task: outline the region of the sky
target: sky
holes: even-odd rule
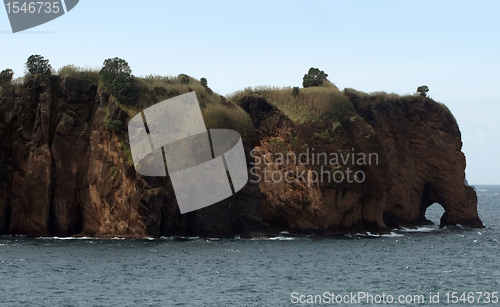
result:
[[[328,79],[341,88],[350,87],[366,92],[383,91],[401,94],[414,93],[419,85],[429,85],[429,96],[447,105],[456,117],[462,133],[463,149],[467,159],[466,177],[471,184],[500,184],[500,122],[498,118],[500,111],[500,1],[313,1],[177,1],[155,0],[142,1],[124,0],[82,0],[75,8],[61,17],[32,29],[13,34],[5,10],[0,13],[0,69],[13,68],[16,77],[23,76],[25,60],[32,54],[40,54],[49,60],[55,70],[67,64],[100,68],[105,58],[118,57],[128,60],[134,75],[158,74],[175,76],[182,73],[198,78],[205,77],[213,90],[223,95],[252,86],[264,85],[283,86],[301,86],[303,76],[310,67],[318,67],[329,75]]]

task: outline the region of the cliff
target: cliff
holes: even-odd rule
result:
[[[244,140],[251,181],[240,192],[217,204],[185,215],[180,214],[169,178],[147,177],[137,174],[130,160],[126,125],[130,117],[111,97],[87,81],[38,75],[27,78],[23,89],[5,89],[0,102],[0,233],[5,234],[22,234],[32,236],[56,235],[61,236],[80,235],[105,237],[214,236],[220,237],[274,235],[284,230],[295,233],[335,234],[361,232],[385,233],[391,228],[426,225],[425,211],[433,203],[440,203],[445,210],[440,226],[460,224],[471,227],[483,227],[477,213],[477,199],[474,189],[464,184],[465,157],[461,151],[461,138],[457,123],[447,109],[430,99],[416,98],[403,100],[363,99],[353,92],[344,92],[354,107],[351,111],[343,112],[339,118],[301,124],[292,121],[263,97],[256,95],[245,96],[236,103],[250,115],[254,125],[255,135]],[[376,154],[376,163],[302,163],[301,159],[313,159],[317,153],[336,154],[341,159],[349,154]],[[352,172],[352,180],[335,181],[324,177],[326,171]],[[266,173],[288,176],[288,180],[262,180]],[[276,160],[292,153],[301,158],[284,162]],[[109,125],[110,120],[120,125]]]

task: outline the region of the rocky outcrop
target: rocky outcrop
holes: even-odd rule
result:
[[[363,102],[357,97],[351,94],[350,98],[358,114],[375,130],[389,161],[389,172],[392,178],[392,186],[387,196],[386,207],[384,211],[384,220],[389,227],[420,225],[428,223],[425,214],[426,209],[434,203],[440,203],[446,212],[441,219],[441,227],[459,224],[471,227],[484,227],[477,214],[477,197],[473,187],[467,185],[464,172],[466,164],[465,156],[461,151],[462,146],[461,135],[456,120],[448,109],[444,105],[437,103],[430,99],[417,97],[389,101],[385,100],[378,100]]]
[[[184,215],[180,214],[169,178],[147,177],[137,174],[132,164],[126,128],[130,116],[105,93],[85,81],[36,75],[27,78],[24,88],[4,91],[0,103],[0,233],[36,236],[54,235],[61,236],[78,235],[108,237],[209,236],[220,237],[274,235],[283,230],[305,234],[330,234],[364,232],[383,233],[400,226],[416,226],[428,223],[424,216],[426,208],[437,201],[446,210],[440,226],[459,224],[472,227],[483,227],[476,210],[477,199],[473,188],[464,184],[465,157],[461,151],[460,131],[452,116],[445,108],[429,99],[416,99],[412,101],[363,101],[354,94],[346,92],[354,106],[353,111],[344,113],[337,121],[325,120],[320,123],[298,124],[291,121],[280,111],[259,96],[248,96],[239,101],[240,106],[248,112],[254,123],[255,137],[244,141],[251,181],[240,192],[217,204]],[[357,153],[377,153],[377,163],[339,163],[310,163],[317,153],[338,154],[342,157]],[[335,181],[328,173],[350,174],[351,180]],[[293,154],[300,159],[280,164],[279,157]],[[275,174],[275,178],[262,179],[268,174]]]
[[[368,232],[384,233],[393,228],[419,226],[432,223],[425,218],[426,208],[435,203],[441,204],[446,211],[441,220],[441,227],[458,224],[470,227],[484,227],[477,214],[477,198],[473,188],[465,184],[465,158],[461,150],[461,135],[454,117],[445,106],[426,98],[418,97],[406,97],[394,100],[384,98],[364,100],[352,92],[344,91],[354,105],[354,112],[344,112],[337,121],[324,120],[320,123],[294,124],[264,99],[258,96],[245,97],[240,102],[241,107],[250,114],[254,122],[257,138],[255,146],[255,173],[265,198],[262,202],[264,220],[270,223],[295,232],[329,234],[352,232]],[[347,179],[337,183],[330,176],[338,171],[342,174],[362,172],[364,180]],[[320,154],[344,156],[354,155],[357,159],[344,164],[340,159],[337,164],[321,159]],[[283,163],[280,158],[291,153],[308,161],[304,164],[291,160]],[[359,156],[369,157],[372,153],[376,163],[356,163]],[[289,183],[282,178],[287,174]],[[305,180],[298,175],[304,173]]]

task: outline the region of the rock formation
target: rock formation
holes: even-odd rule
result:
[[[393,228],[426,225],[425,211],[433,203],[440,203],[445,210],[440,226],[460,224],[471,227],[483,227],[477,213],[477,198],[473,188],[464,184],[465,157],[461,151],[461,135],[455,120],[446,108],[429,99],[364,101],[353,93],[345,91],[356,111],[343,113],[338,121],[326,120],[320,123],[299,124],[294,122],[260,96],[246,96],[237,103],[251,116],[255,130],[255,138],[244,140],[251,180],[244,189],[226,200],[206,208],[183,215],[179,212],[169,178],[144,177],[137,174],[132,164],[125,126],[129,117],[108,95],[86,81],[37,75],[28,77],[22,90],[6,89],[0,100],[0,233],[36,236],[55,235],[59,236],[82,235],[105,237],[210,236],[220,237],[274,235],[284,230],[302,234],[332,234],[364,232],[384,233]],[[300,160],[277,164],[278,156],[293,153],[303,159],[313,158],[318,152],[343,154],[377,153],[377,163],[357,165],[303,164]],[[347,166],[352,173],[365,174],[363,182],[336,182],[320,176],[315,182],[307,182],[323,170],[347,172]],[[287,174],[287,180],[276,182],[260,180],[266,172]],[[120,122],[121,126],[109,125],[109,121]]]

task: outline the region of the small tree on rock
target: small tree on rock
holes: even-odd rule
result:
[[[429,90],[428,86],[424,85],[417,87],[417,91],[422,97],[426,97],[427,93]]]
[[[31,55],[25,64],[26,72],[31,75],[38,74],[52,75],[52,68],[50,64],[49,65],[49,60],[40,55]]]
[[[308,72],[308,73],[304,75],[302,84],[304,88],[316,86],[320,86],[322,85],[324,80],[327,80],[328,74],[327,74],[323,71],[321,71],[317,68],[315,68],[311,67]]]

